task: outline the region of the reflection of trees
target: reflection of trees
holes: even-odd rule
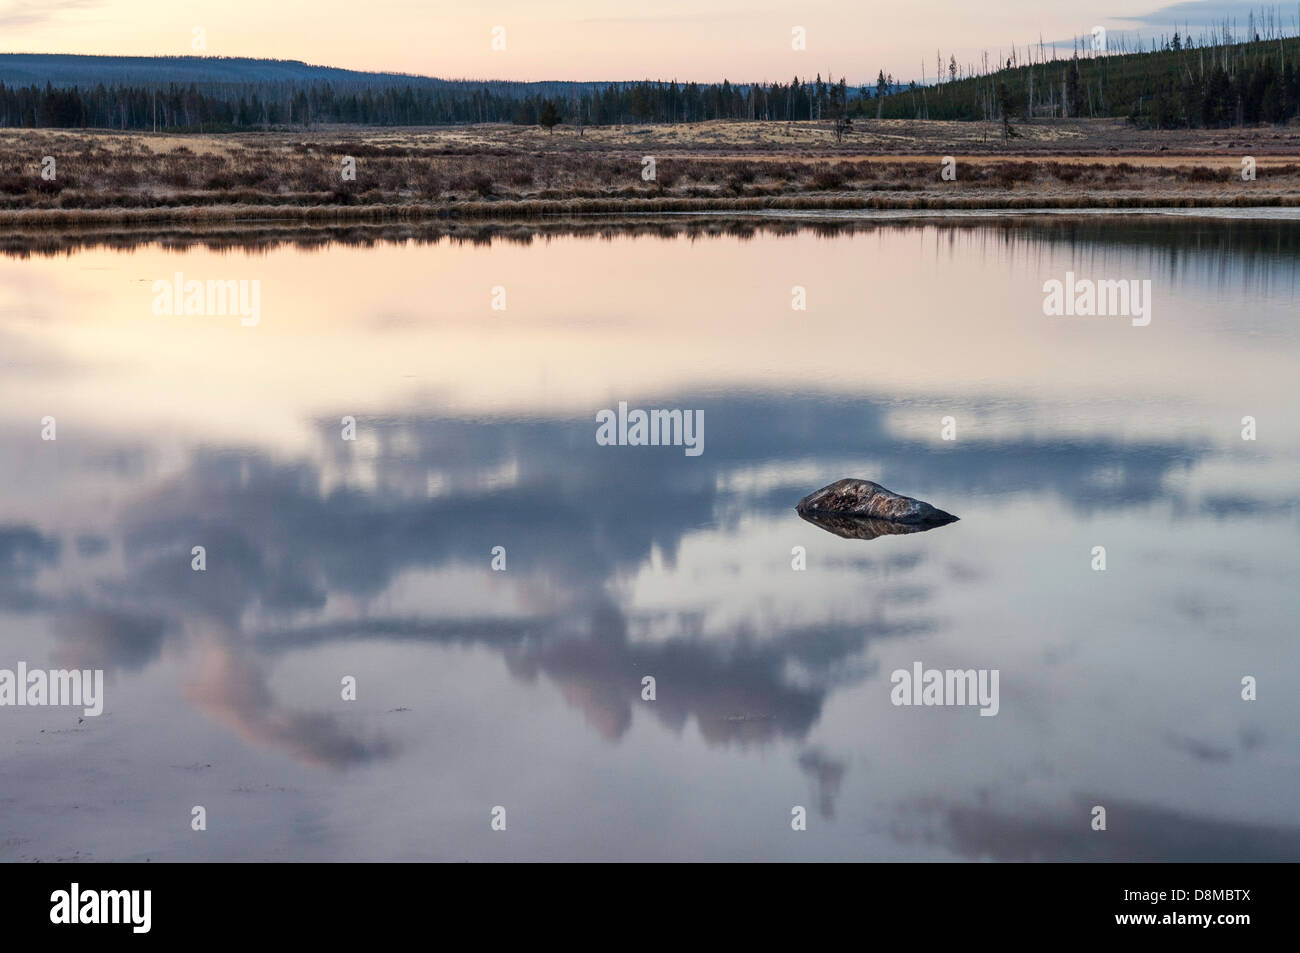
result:
[[[798,213],[778,219],[715,216],[643,218],[628,222],[563,218],[538,222],[451,222],[443,220],[415,223],[306,227],[259,223],[231,226],[153,226],[137,232],[122,228],[10,229],[0,239],[0,254],[23,258],[97,248],[129,248],[148,243],[218,249],[316,248],[331,245],[362,247],[401,243],[531,244],[535,240],[554,237],[583,237],[601,241],[676,237],[749,239],[764,235],[810,231],[823,237],[881,231],[933,229],[940,235],[940,245],[965,258],[983,248],[1001,260],[1034,260],[1044,246],[1068,249],[1084,261],[1102,259],[1100,265],[1127,274],[1137,268],[1216,288],[1228,283],[1267,285],[1274,280],[1293,289],[1300,255],[1300,222],[1292,220],[1223,219],[1162,215],[1059,215],[923,218],[911,220],[834,217]],[[1117,261],[1107,266],[1104,259],[1113,253]]]

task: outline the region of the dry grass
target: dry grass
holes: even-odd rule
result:
[[[998,123],[859,119],[843,143],[837,143],[829,123],[716,121],[674,125],[637,124],[578,129],[562,125],[551,135],[537,127],[491,124],[455,127],[328,127],[313,133],[279,132],[220,137],[160,135],[147,137],[157,152],[184,146],[194,151],[222,151],[227,143],[250,143],[308,137],[367,143],[382,148],[435,148],[449,152],[506,151],[528,155],[557,151],[615,151],[631,153],[650,147],[656,155],[713,153],[718,155],[781,154],[791,156],[989,154],[1043,155],[1067,153],[1086,155],[1168,153],[1176,155],[1208,157],[1245,154],[1300,153],[1300,129],[1267,126],[1227,130],[1143,130],[1119,120],[1100,119],[1037,120],[1016,125],[1017,138],[1003,144]],[[31,132],[13,132],[26,138]]]
[[[980,150],[987,124],[893,122],[869,123],[844,145],[836,145],[828,129],[814,124],[733,123],[588,129],[582,138],[564,128],[552,136],[531,127],[493,126],[427,130],[341,130],[186,136],[50,131],[0,131],[0,220],[10,226],[104,223],[140,224],[252,221],[316,222],[393,221],[451,217],[517,219],[554,215],[779,209],[1111,208],[1295,205],[1300,191],[1300,149],[1291,130],[1262,129],[1170,134],[1143,133],[1110,121],[1035,123],[1014,142],[1015,153]],[[1259,179],[1243,183],[1239,174],[1243,154],[1256,156]],[[942,182],[939,162],[945,153],[957,157],[957,181]],[[40,157],[56,157],[56,179],[42,180]],[[656,180],[642,179],[642,156],[656,157]],[[356,181],[345,181],[341,172],[345,155],[356,159]],[[1130,153],[1115,153],[1115,140],[1132,147]]]

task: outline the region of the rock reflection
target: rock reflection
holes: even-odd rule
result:
[[[870,540],[889,535],[905,535],[929,531],[955,521],[951,519],[946,521],[917,524],[900,523],[895,521],[849,516],[834,515],[808,511],[798,511],[801,518],[836,536],[847,539]]]

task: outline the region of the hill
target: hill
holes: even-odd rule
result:
[[[96,86],[158,88],[192,85],[205,92],[264,86],[303,88],[326,84],[341,90],[392,88],[405,87],[436,90],[487,89],[498,95],[531,95],[564,96],[587,91],[603,84],[591,82],[524,82],[438,78],[411,74],[361,71],[308,64],[300,61],[235,57],[195,56],[111,56],[60,54],[0,53],[0,84],[12,87],[92,88]]]
[[[1158,50],[1128,53],[1074,55],[1068,58],[1048,57],[1046,48],[1027,48],[1004,68],[885,96],[879,105],[884,118],[972,120],[1008,119],[1026,121],[1039,117],[1125,118],[1154,128],[1219,127],[1266,122],[1281,123],[1300,115],[1300,38],[1279,36],[1245,42],[1186,42],[1176,33]]]

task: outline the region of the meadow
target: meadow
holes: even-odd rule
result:
[[[502,124],[411,129],[337,127],[235,134],[120,133],[108,131],[0,130],[0,220],[9,225],[142,224],[253,221],[348,222],[454,217],[511,220],[552,216],[780,210],[1108,208],[1283,206],[1300,204],[1300,133],[1290,128],[1154,131],[1113,120],[1053,120],[1022,124],[1005,143],[997,123],[884,120],[858,122],[840,141],[826,124],[717,121],[697,124],[543,129]],[[1242,177],[1246,156],[1254,166],[1254,179]]]

